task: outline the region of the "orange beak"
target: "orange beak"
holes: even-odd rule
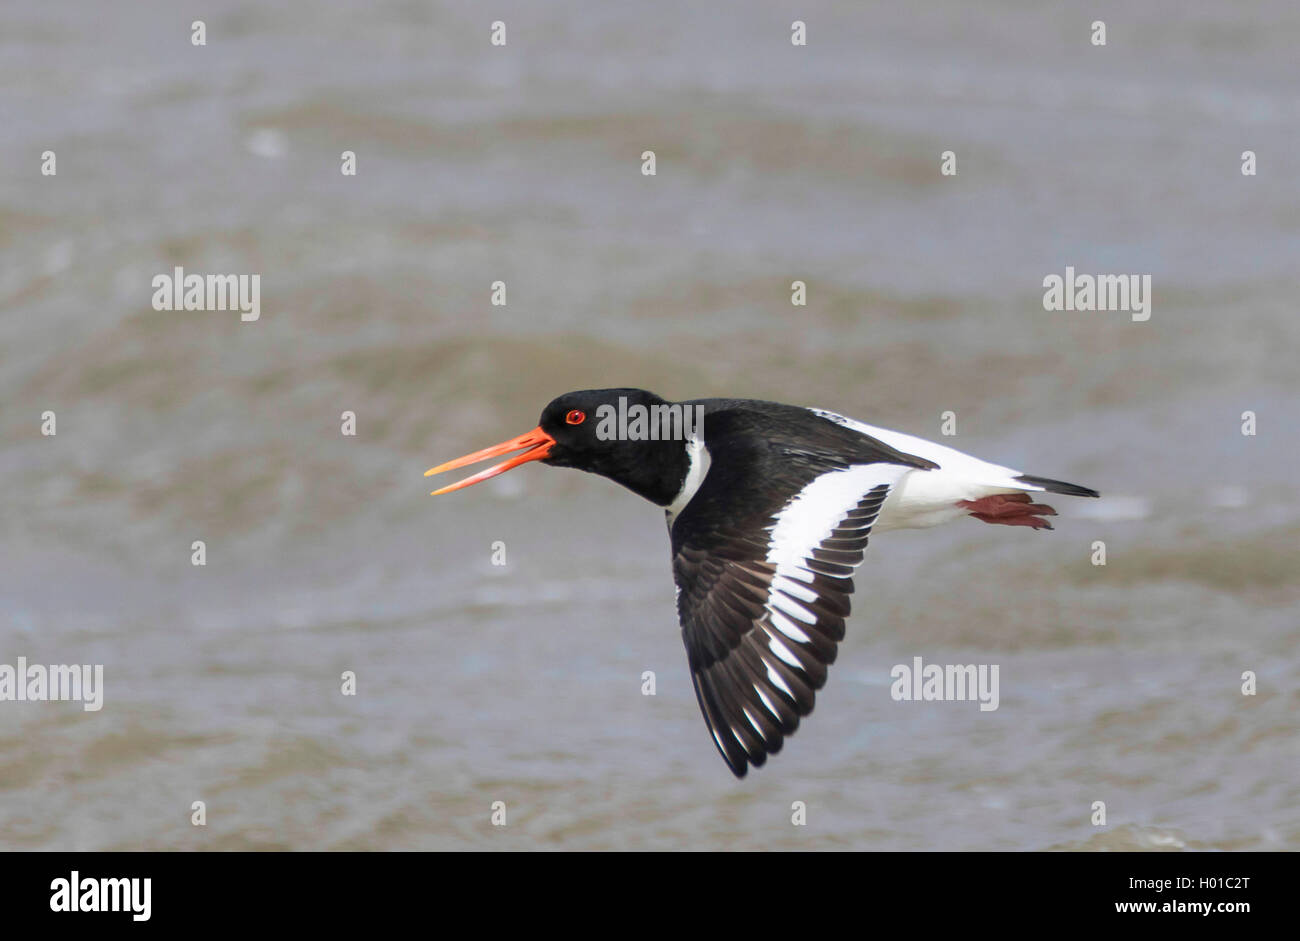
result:
[[[453,484],[431,492],[431,495],[439,495],[461,489],[496,476],[524,463],[546,457],[555,443],[554,439],[539,427],[524,434],[502,443],[464,456],[434,467],[425,472],[426,477],[479,462],[493,457],[497,457],[523,448],[527,450],[489,468]]]

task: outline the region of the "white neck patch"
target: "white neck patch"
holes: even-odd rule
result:
[[[670,529],[678,514],[684,509],[694,496],[703,482],[711,464],[711,456],[698,433],[687,438],[685,445],[689,466],[681,488],[670,504],[666,507],[667,521]]]

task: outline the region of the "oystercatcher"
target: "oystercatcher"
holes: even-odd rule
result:
[[[577,391],[555,398],[542,412],[538,427],[510,440],[431,468],[427,476],[519,451],[511,458],[432,494],[453,492],[530,461],[599,473],[664,508],[670,534],[679,619],[698,703],[720,754],[737,778],[766,762],[811,710],[844,634],[854,571],[863,560],[869,533],[902,528],[926,528],[967,516],[989,523],[1049,530],[1053,508],[1031,501],[1036,492],[1098,497],[1092,489],[1018,472],[912,436],[867,425],[832,412],[755,400],[709,398],[673,404],[647,391],[631,388]]]

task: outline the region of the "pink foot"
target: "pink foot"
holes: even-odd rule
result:
[[[990,495],[973,501],[958,501],[957,506],[969,510],[971,516],[986,523],[1016,526],[1028,526],[1034,529],[1054,529],[1043,516],[1056,515],[1056,511],[1050,506],[1031,503],[1027,493]]]

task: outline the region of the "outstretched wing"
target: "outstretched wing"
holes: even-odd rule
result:
[[[678,612],[697,699],[718,749],[736,777],[744,777],[750,765],[761,766],[814,707],[815,691],[823,686],[845,630],[854,570],[862,561],[871,528],[890,489],[915,466],[886,463],[838,465],[810,462],[788,465],[762,482],[768,505],[755,521],[750,490],[710,479],[673,524],[674,575],[678,588]]]

